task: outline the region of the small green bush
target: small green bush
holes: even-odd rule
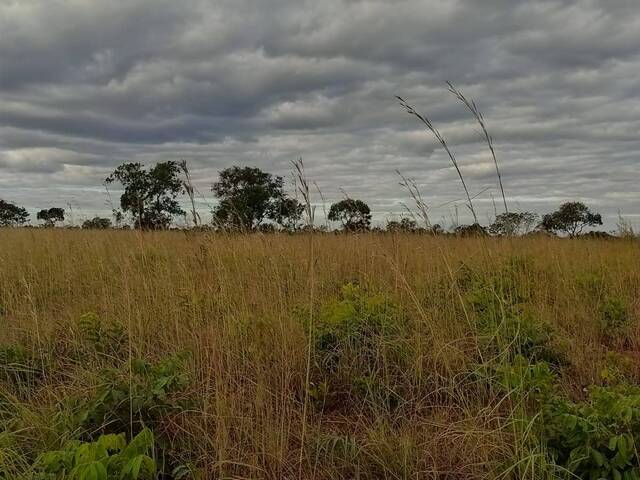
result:
[[[36,383],[41,380],[44,374],[40,359],[36,358],[35,355],[21,345],[9,345],[5,346],[0,346],[0,381],[4,381],[13,386],[21,393],[26,393]]]
[[[70,442],[62,450],[43,453],[37,459],[34,466],[36,480],[138,480],[153,479],[156,471],[156,464],[151,455],[154,448],[154,437],[150,429],[144,429],[127,444],[125,434],[112,434],[100,436],[96,441],[91,443],[76,441]]]
[[[627,305],[622,299],[616,297],[607,299],[601,308],[601,328],[604,335],[609,338],[619,338],[627,332],[630,326],[630,319],[631,319]]]
[[[618,352],[610,351],[606,353],[602,362],[602,366],[600,372],[600,378],[605,384],[614,385],[634,382],[638,380],[638,373],[640,370],[633,358]]]
[[[514,359],[513,363],[504,363],[497,366],[495,370],[499,384],[506,390],[516,392],[524,397],[531,397],[538,402],[550,396],[554,392],[556,378],[550,368],[548,363],[544,362],[538,362],[532,363],[527,357],[519,356]]]
[[[341,295],[339,299],[325,304],[321,309],[313,333],[314,337],[316,377],[313,389],[310,393],[325,401],[331,392],[340,391],[360,397],[368,397],[376,403],[380,400],[384,402],[396,403],[397,390],[392,387],[398,380],[405,368],[408,348],[406,340],[407,330],[405,319],[397,305],[387,295],[377,294],[368,294],[355,284],[348,284],[341,288]]]
[[[92,352],[112,357],[120,357],[124,352],[126,344],[126,335],[123,326],[117,322],[106,322],[94,312],[89,312],[82,315],[79,320],[78,325],[81,333]]]
[[[558,337],[552,326],[528,313],[521,304],[513,303],[515,297],[511,294],[505,296],[497,290],[490,286],[477,286],[470,293],[468,298],[476,314],[479,342],[484,353],[497,358],[501,356],[508,364],[517,356],[522,356],[535,361],[545,361],[555,367],[568,363],[566,357],[562,351]]]
[[[640,478],[640,463],[638,453],[640,445],[640,387],[594,387],[590,390],[588,399],[580,403],[574,403],[564,399],[556,398],[545,405],[543,409],[542,422],[543,434],[550,453],[555,463],[570,472],[574,478],[628,480]]]
[[[142,431],[146,426],[153,428],[159,419],[173,411],[181,411],[185,405],[183,400],[172,396],[185,388],[189,380],[183,369],[184,355],[167,359],[155,365],[139,359],[131,362],[130,369],[110,369],[102,373],[103,383],[99,388],[95,397],[87,401],[80,401],[76,407],[76,423],[89,432],[111,433],[132,430],[136,432]]]

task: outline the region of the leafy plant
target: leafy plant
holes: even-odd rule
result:
[[[556,367],[567,362],[558,345],[558,341],[553,328],[547,323],[531,314],[524,308],[523,297],[519,292],[515,283],[508,275],[482,282],[475,282],[468,296],[469,301],[476,315],[480,344],[484,351],[490,355],[504,357],[507,362],[511,361],[517,356],[523,356],[527,359],[545,361]]]
[[[353,394],[361,395],[375,394],[376,397],[392,395],[387,383],[393,380],[393,376],[403,371],[403,362],[407,347],[404,343],[406,325],[399,309],[387,296],[380,294],[367,294],[358,286],[350,283],[342,287],[340,299],[326,304],[322,308],[314,330],[315,360],[320,379],[316,384],[317,395],[325,399],[328,392],[336,388],[342,388]],[[386,379],[382,379],[380,375],[382,371],[386,372]]]
[[[498,381],[502,387],[509,391],[515,391],[526,397],[531,396],[534,400],[538,402],[548,397],[554,390],[554,386],[556,378],[550,368],[549,364],[545,362],[532,362],[527,358],[523,356],[517,356],[512,363],[504,363],[497,366],[496,371]]]
[[[103,320],[94,312],[88,312],[81,316],[78,324],[81,332],[86,340],[90,345],[92,350],[100,354],[112,356],[117,356],[122,353],[126,339],[126,335],[123,326],[117,322],[107,322]]]
[[[135,433],[143,430],[147,426],[152,428],[164,416],[173,411],[183,410],[183,401],[172,396],[183,389],[188,383],[188,378],[182,369],[184,356],[175,356],[154,365],[139,359],[131,361],[130,372],[112,369],[104,371],[102,375],[104,382],[99,388],[96,396],[88,401],[81,402],[76,409],[76,421],[79,425],[92,432],[112,433],[130,430]]]
[[[606,384],[611,385],[622,384],[629,382],[637,381],[640,368],[632,357],[614,351],[610,351],[606,353],[600,373],[601,380]]]
[[[74,441],[67,444],[62,450],[47,452],[39,456],[35,463],[36,479],[77,480],[136,480],[153,479],[156,471],[156,463],[150,455],[154,448],[154,437],[152,431],[145,428],[139,433],[127,444],[125,433],[102,435],[94,442],[86,442]]]
[[[21,345],[9,345],[5,346],[0,346],[0,379],[21,389],[28,388],[35,382],[39,381],[43,375],[43,371],[41,363],[34,355]]]
[[[628,480],[640,478],[640,465],[638,453],[640,442],[640,387],[593,387],[589,393],[589,398],[580,404],[557,398],[547,404],[543,410],[542,423],[544,435],[551,455],[556,463],[578,478]]]
[[[626,332],[630,325],[630,317],[628,308],[625,302],[618,298],[608,298],[601,308],[601,327],[605,336],[609,338],[618,338]]]

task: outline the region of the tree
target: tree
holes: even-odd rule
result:
[[[82,225],[82,229],[108,229],[112,227],[112,223],[110,219],[98,217],[94,217],[94,218],[84,221]]]
[[[134,224],[136,228],[147,229],[163,229],[168,228],[172,221],[174,215],[185,215],[184,211],[180,206],[176,198],[183,190],[183,185],[179,176],[180,168],[177,162],[169,161],[158,163],[147,171],[140,163],[126,163],[119,166],[105,181],[109,184],[117,180],[125,188],[120,200],[122,210],[131,214],[134,218]]]
[[[234,166],[221,171],[219,181],[213,184],[212,191],[220,199],[219,204],[213,209],[214,223],[223,228],[232,228],[244,230],[256,230],[264,220],[268,218],[272,219],[278,210],[277,206],[284,198],[282,177],[276,176],[253,167],[240,167]]]
[[[498,215],[493,224],[490,225],[489,232],[494,235],[500,235],[511,236],[527,234],[532,230],[538,218],[537,214],[530,212],[511,212]]]
[[[469,225],[459,225],[454,229],[454,233],[459,236],[466,237],[481,237],[487,235],[487,228],[477,223]]]
[[[294,231],[299,228],[305,206],[296,199],[287,197],[281,197],[274,202],[268,214],[269,218],[276,222],[283,230],[290,231]]]
[[[43,221],[45,227],[54,227],[55,223],[64,221],[65,217],[65,210],[61,208],[54,207],[40,210],[37,214],[37,219]]]
[[[16,205],[0,199],[0,227],[10,227],[22,225],[27,221],[29,215],[25,208],[16,206]]]
[[[339,202],[332,204],[329,211],[328,218],[331,221],[340,221],[345,231],[361,231],[368,230],[371,222],[371,215],[369,206],[361,200],[355,199],[347,198]]]
[[[417,229],[417,223],[415,220],[404,217],[400,221],[394,220],[387,221],[386,230],[390,232],[415,232]]]
[[[443,227],[439,224],[438,225],[437,223],[432,225],[430,232],[433,235],[440,235],[444,233],[444,231]]]
[[[565,233],[572,237],[579,235],[586,227],[598,225],[602,225],[602,218],[600,214],[592,212],[583,202],[568,202],[561,205],[557,211],[544,215],[542,221],[539,226],[544,230],[555,233],[560,232]]]

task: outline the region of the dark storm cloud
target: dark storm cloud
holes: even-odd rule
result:
[[[493,214],[492,196],[498,196],[492,160],[466,110],[447,93],[444,82],[450,80],[479,102],[495,140],[509,201],[518,208],[545,211],[570,198],[587,201],[607,215],[612,227],[617,210],[640,220],[640,138],[640,7],[635,0],[526,1],[502,0],[325,0],[321,2],[284,0],[133,0],[125,2],[74,0],[0,0],[0,195],[32,207],[70,203],[88,215],[112,208],[101,181],[122,161],[150,162],[181,158],[189,160],[206,208],[210,202],[209,186],[219,169],[235,164],[249,164],[287,175],[291,158],[304,157],[309,175],[317,182],[329,202],[342,196],[341,189],[372,204],[379,220],[401,212],[408,197],[398,184],[395,168],[418,181],[436,221],[455,216],[454,202],[462,197],[455,171],[436,141],[399,107],[392,95],[399,94],[430,115],[455,152],[474,194],[483,219]],[[468,219],[464,207],[458,208],[463,221]]]

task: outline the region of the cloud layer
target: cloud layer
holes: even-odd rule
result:
[[[378,220],[402,213],[409,197],[398,184],[396,168],[417,181],[436,221],[470,220],[461,200],[463,194],[455,172],[434,138],[400,108],[393,96],[399,93],[432,119],[457,156],[473,193],[483,221],[494,215],[492,197],[499,197],[491,157],[467,111],[445,90],[447,79],[477,101],[494,138],[508,199],[514,208],[547,212],[566,200],[583,200],[604,214],[611,229],[619,211],[640,224],[640,49],[640,10],[636,0],[527,1],[505,0],[338,0],[308,1],[278,0],[131,0],[124,2],[76,0],[0,0],[0,197],[34,208],[71,205],[80,216],[111,210],[101,181],[122,161],[150,162],[187,158],[202,195],[201,208],[211,202],[209,187],[220,169],[233,165],[253,165],[286,176],[291,159],[303,157],[310,177],[318,183],[328,203],[341,197],[342,190],[371,204]]]

